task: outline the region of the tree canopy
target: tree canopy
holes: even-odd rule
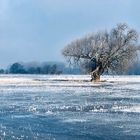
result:
[[[121,73],[127,70],[128,70],[129,66],[133,64],[137,59],[137,50],[139,49],[138,44],[138,34],[136,30],[130,28],[125,24],[119,24],[114,28],[113,28],[109,31],[102,31],[90,34],[82,38],[74,40],[63,49],[62,54],[65,56],[69,63],[78,64],[82,65],[80,66],[85,66],[90,71],[92,76],[92,80],[100,80],[100,75],[101,75],[105,72],[110,72]]]

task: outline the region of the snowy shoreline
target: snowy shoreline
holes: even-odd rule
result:
[[[127,75],[123,76],[112,76],[104,75],[106,76],[101,76],[101,81],[104,81],[102,82],[98,82],[96,83],[90,82],[90,75],[1,75],[0,78],[0,86],[12,85],[17,86],[33,86],[58,87],[93,87],[107,85],[118,84],[135,83],[140,83],[140,76],[131,76]]]
[[[77,81],[90,82],[90,75],[0,75],[0,83],[5,82],[28,82],[35,81],[33,82],[42,81],[60,81],[64,82],[69,81]],[[105,76],[101,76],[101,81],[112,82],[140,82],[140,75],[121,75],[123,76],[115,75],[103,75]]]

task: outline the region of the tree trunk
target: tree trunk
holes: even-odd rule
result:
[[[91,73],[91,81],[99,82],[100,80],[100,75],[101,75],[100,71],[100,67],[98,67],[93,71]]]

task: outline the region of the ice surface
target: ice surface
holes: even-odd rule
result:
[[[1,75],[0,80],[0,139],[61,139],[63,140],[68,139],[78,139],[82,140],[103,139],[107,138],[108,139],[134,139],[139,140],[140,138],[140,76],[102,76],[101,80],[106,82],[92,83],[90,81],[90,75],[19,75]]]

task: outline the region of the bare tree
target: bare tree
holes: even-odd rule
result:
[[[138,38],[138,34],[134,29],[130,29],[126,24],[119,24],[114,28],[109,31],[110,32],[105,31],[94,33],[93,33],[82,38],[76,40],[67,45],[63,50],[62,53],[66,58],[69,63],[82,65],[85,64],[90,67],[91,77],[91,81],[95,80],[96,81],[100,81],[100,76],[105,72],[110,72],[121,73],[127,70],[128,70],[129,66],[133,64],[136,61],[137,57],[138,44],[137,43]]]

